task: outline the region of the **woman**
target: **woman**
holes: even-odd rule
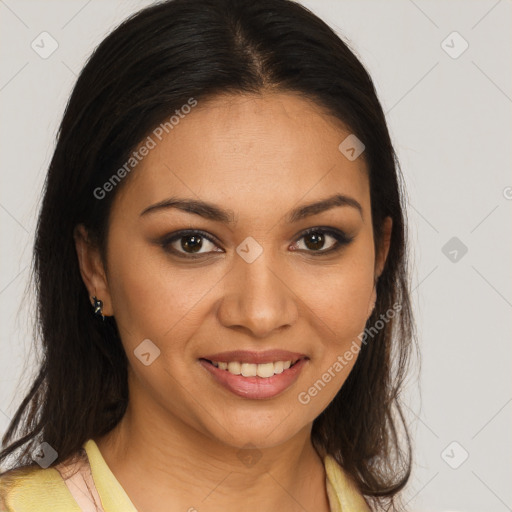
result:
[[[408,291],[404,213],[399,171],[384,117],[370,77],[353,53],[325,23],[296,3],[286,0],[175,0],[148,7],[124,22],[99,45],[80,75],[65,112],[47,179],[34,247],[34,274],[38,295],[38,321],[45,356],[36,379],[5,434],[0,461],[19,450],[16,467],[0,477],[0,493],[6,510],[202,511],[260,510],[357,511],[399,507],[397,499],[410,474],[410,444],[398,401],[414,334]]]

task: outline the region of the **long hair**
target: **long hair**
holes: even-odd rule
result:
[[[46,179],[34,245],[32,274],[37,300],[35,343],[40,343],[43,353],[33,382],[3,437],[0,463],[17,451],[17,467],[36,464],[30,455],[45,441],[59,454],[52,466],[76,454],[87,439],[109,433],[123,417],[128,403],[127,363],[114,317],[99,319],[93,315],[88,293],[80,274],[73,236],[74,227],[82,222],[105,255],[109,211],[122,183],[101,199],[95,194],[148,134],[192,97],[199,102],[226,93],[240,94],[272,91],[300,93],[343,122],[365,144],[375,244],[381,240],[383,218],[390,216],[393,222],[391,244],[386,264],[377,284],[377,304],[366,326],[374,326],[390,309],[395,311],[368,343],[363,343],[355,366],[339,392],[313,424],[312,440],[317,448],[331,454],[348,473],[375,507],[391,506],[397,494],[407,482],[411,471],[411,444],[398,399],[416,337],[409,295],[404,192],[398,161],[391,142],[384,115],[369,74],[353,52],[329,26],[304,7],[290,0],[172,0],[151,5],[130,17],[109,34],[95,50],[81,72],[66,107]]]

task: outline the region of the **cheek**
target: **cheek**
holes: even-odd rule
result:
[[[343,385],[356,363],[361,345],[361,335],[364,330],[368,315],[368,309],[373,287],[373,263],[362,265],[360,259],[349,264],[348,259],[346,266],[328,278],[316,280],[318,292],[311,299],[311,308],[314,313],[310,317],[314,323],[312,328],[320,341],[313,354],[314,360],[311,370],[297,396],[298,403],[304,406],[304,413],[313,420],[329,405]]]
[[[373,249],[371,244],[362,243],[351,251],[334,266],[316,270],[314,278],[308,288],[307,295],[305,290],[301,292],[303,297],[308,297],[308,304],[318,318],[324,322],[331,332],[337,334],[343,341],[348,336],[357,335],[364,328],[368,315],[368,310],[371,303],[374,280],[374,268]]]
[[[208,291],[208,282],[201,278],[202,269],[186,271],[174,270],[164,255],[158,255],[158,249],[143,242],[112,234],[111,268],[109,283],[116,321],[134,340],[148,338],[162,341],[166,337],[171,336],[178,325],[182,331],[193,316],[193,311]]]
[[[374,262],[373,239],[369,237],[365,239],[359,239],[357,245],[348,250],[335,266],[316,272],[314,282],[315,286],[310,288],[310,293],[303,297],[309,297],[308,307],[314,312],[310,317],[319,342],[314,353],[315,361],[311,368],[311,374],[306,377],[306,384],[297,397],[300,404],[307,406],[306,411],[313,416],[320,414],[334,398],[352,370],[357,360],[361,344],[361,335],[364,331],[372,298],[374,278]]]

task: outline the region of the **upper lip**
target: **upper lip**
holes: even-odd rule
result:
[[[223,352],[205,356],[200,359],[204,359],[215,362],[234,362],[258,364],[280,361],[294,361],[308,357],[304,354],[276,349],[259,352],[255,351],[244,351],[240,350]]]

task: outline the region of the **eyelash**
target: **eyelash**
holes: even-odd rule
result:
[[[297,240],[298,241],[310,234],[315,233],[324,235],[328,235],[334,238],[336,242],[334,246],[327,250],[320,250],[316,251],[310,250],[305,250],[316,257],[337,252],[350,243],[354,239],[342,231],[331,228],[321,227],[316,227],[308,229],[301,233]],[[192,235],[198,235],[212,243],[217,245],[215,239],[205,232],[200,230],[183,230],[168,236],[161,240],[160,244],[164,250],[185,259],[198,259],[210,253],[208,252],[194,255],[179,251],[169,246],[174,242],[184,237]],[[301,248],[296,251],[304,251]],[[213,250],[213,253],[218,252]]]

